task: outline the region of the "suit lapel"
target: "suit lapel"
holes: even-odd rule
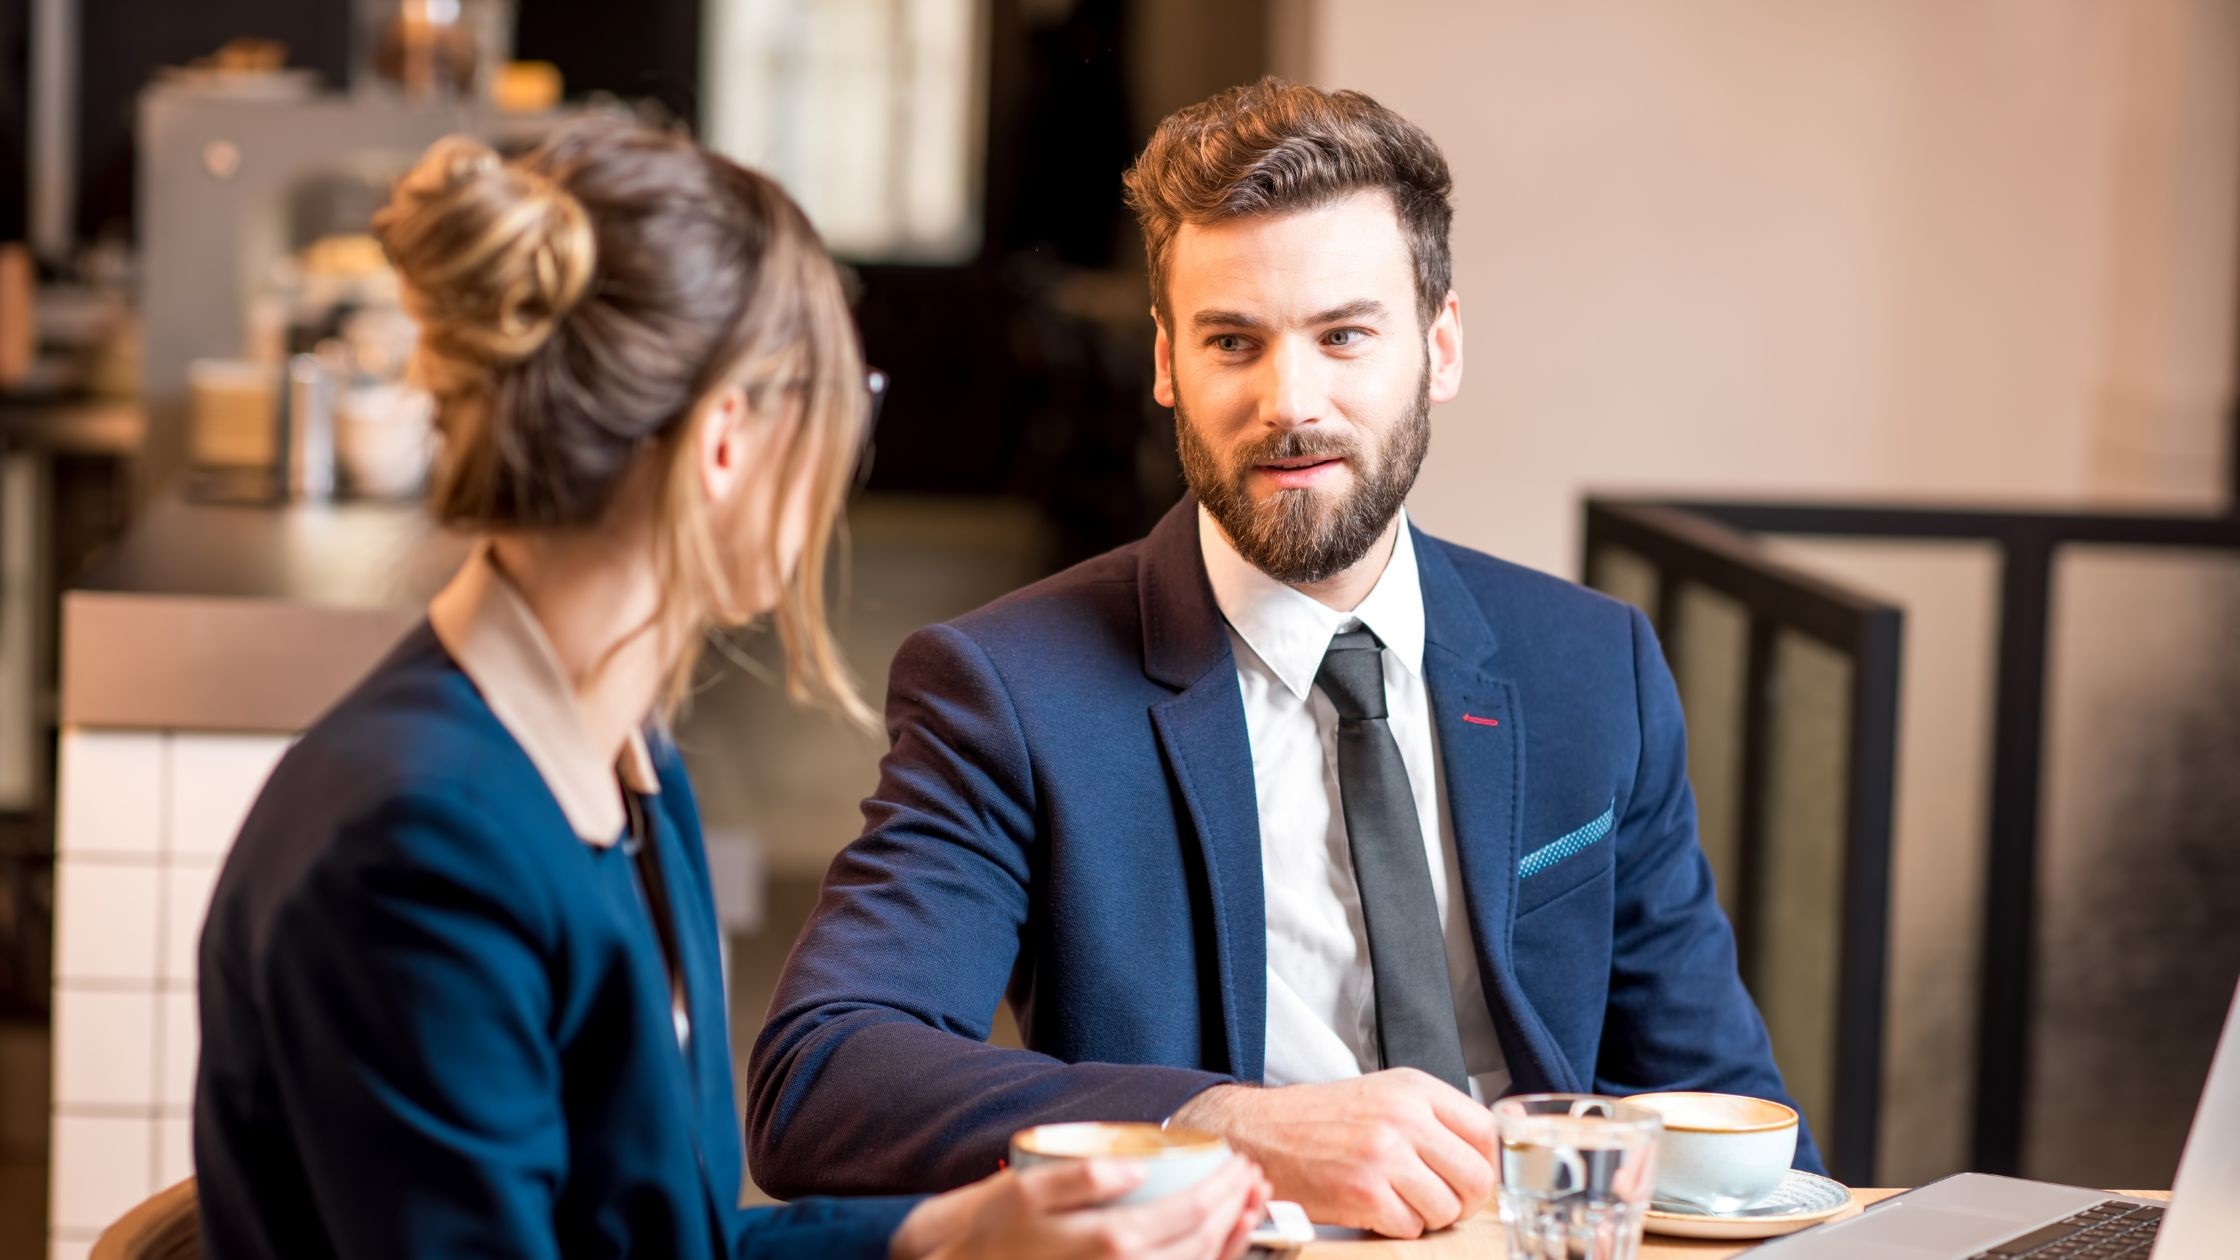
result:
[[[1514,1083],[1526,1090],[1574,1090],[1581,1087],[1568,1061],[1524,995],[1514,970],[1511,940],[1522,835],[1525,719],[1513,684],[1491,672],[1497,641],[1479,606],[1440,545],[1417,530],[1415,539],[1426,620],[1425,673],[1451,814],[1467,912],[1472,928],[1482,987]]]
[[[1259,1081],[1263,1073],[1266,1008],[1266,941],[1258,809],[1249,735],[1229,640],[1211,591],[1197,541],[1195,500],[1186,496],[1154,529],[1140,552],[1139,581],[1146,675],[1180,693],[1151,705],[1149,716],[1194,828],[1202,860],[1228,1072],[1242,1080]]]

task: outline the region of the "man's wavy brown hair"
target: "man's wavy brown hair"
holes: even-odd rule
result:
[[[1366,95],[1355,91],[1330,92],[1272,77],[1229,89],[1166,117],[1124,179],[1127,201],[1143,228],[1153,301],[1171,329],[1165,281],[1176,235],[1183,224],[1206,225],[1249,216],[1311,209],[1356,191],[1378,189],[1390,195],[1414,263],[1420,321],[1428,325],[1451,290],[1451,177],[1444,157],[1426,132]]]

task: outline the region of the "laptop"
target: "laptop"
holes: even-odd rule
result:
[[[2236,992],[2191,1129],[2168,1204],[2077,1188],[1975,1173],[1954,1176],[1880,1202],[1850,1220],[1803,1230],[1748,1251],[1749,1260],[1896,1260],[2008,1260],[2020,1257],[2036,1260],[2207,1260],[2240,1255],[2240,992]]]

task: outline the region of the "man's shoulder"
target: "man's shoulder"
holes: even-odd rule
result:
[[[1417,531],[1420,569],[1445,564],[1490,619],[1503,626],[1515,626],[1522,622],[1553,629],[1627,625],[1633,613],[1631,606],[1611,596],[1561,577]]]
[[[1140,563],[1144,542],[1139,540],[1101,554],[1014,591],[941,624],[993,654],[1077,641],[1120,642],[1140,651]]]

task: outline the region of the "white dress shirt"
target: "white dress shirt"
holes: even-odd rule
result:
[[[1472,1096],[1489,1102],[1505,1090],[1510,1078],[1482,991],[1471,931],[1462,898],[1455,843],[1423,673],[1425,618],[1415,551],[1404,513],[1391,559],[1370,594],[1350,613],[1337,611],[1261,572],[1236,551],[1203,507],[1199,509],[1199,541],[1216,601],[1228,624],[1252,751],[1261,840],[1267,945],[1265,1082],[1272,1086],[1343,1079],[1375,1071],[1380,1065],[1371,954],[1341,804],[1335,738],[1336,710],[1313,683],[1332,637],[1342,630],[1364,625],[1381,640],[1389,724],[1410,780],[1444,939],[1449,979]]]

